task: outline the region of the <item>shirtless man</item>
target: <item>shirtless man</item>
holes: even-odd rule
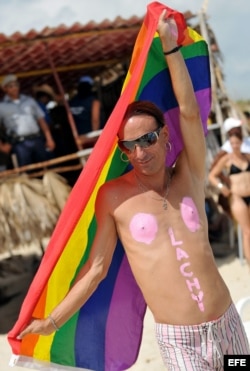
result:
[[[164,21],[165,11],[159,17],[158,30],[164,51],[175,50],[166,56],[176,97],[180,108],[180,122],[184,148],[178,159],[174,168],[165,168],[169,135],[161,111],[151,103],[143,102],[135,102],[130,105],[124,117],[118,134],[120,148],[125,152],[133,167],[132,171],[103,185],[99,191],[96,202],[96,215],[98,227],[89,259],[79,274],[77,281],[64,299],[52,312],[50,317],[42,320],[33,320],[19,336],[23,337],[28,333],[50,334],[65,323],[88,299],[101,281],[107,274],[118,237],[122,242],[135,278],[154,317],[156,324],[156,335],[166,367],[170,370],[183,370],[184,362],[188,370],[223,370],[223,354],[248,354],[249,350],[242,324],[233,304],[228,290],[217,269],[208,239],[208,228],[204,205],[205,157],[205,143],[199,111],[191,81],[181,54],[176,48],[176,40],[170,31],[169,24]]]

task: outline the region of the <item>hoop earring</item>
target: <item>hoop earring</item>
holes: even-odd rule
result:
[[[120,154],[120,158],[122,162],[127,163],[129,162],[129,160],[124,152],[121,152]],[[126,157],[127,158],[124,157],[125,155]]]
[[[171,142],[168,141],[166,144],[167,152],[171,152],[172,148]]]

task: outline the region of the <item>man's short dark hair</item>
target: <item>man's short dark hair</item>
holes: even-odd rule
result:
[[[122,121],[125,122],[129,120],[130,118],[134,116],[145,115],[149,116],[154,117],[157,123],[158,127],[164,127],[166,124],[163,112],[153,103],[149,101],[134,101],[128,105],[127,109],[125,113]]]

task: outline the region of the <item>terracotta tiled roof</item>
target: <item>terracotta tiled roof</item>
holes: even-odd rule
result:
[[[63,85],[66,90],[71,87],[84,74],[88,74],[94,77],[103,71],[119,63],[125,64],[129,62],[135,41],[143,20],[144,19],[134,16],[128,19],[124,19],[118,16],[114,21],[105,20],[100,23],[96,23],[92,21],[84,25],[79,23],[74,23],[70,28],[62,24],[57,27],[46,27],[41,31],[31,30],[25,34],[17,32],[9,36],[0,33],[0,79],[5,75],[11,73],[17,75],[21,83],[22,91],[31,91],[32,86],[47,83],[55,87],[56,86],[49,60],[49,54],[58,73]]]
[[[128,67],[136,38],[144,17],[140,18],[136,16],[126,19],[119,16],[112,21],[106,19],[99,23],[91,21],[86,24],[76,23],[69,27],[62,24],[56,27],[47,27],[39,32],[33,29],[24,34],[17,32],[9,36],[0,33],[0,81],[5,74],[16,74],[21,82],[21,88],[22,92],[32,93],[32,86],[40,85],[45,83],[51,85],[57,91],[55,80],[53,76],[50,62],[50,58],[56,69],[65,91],[71,89],[77,82],[80,76],[84,74],[88,74],[95,77],[118,63]],[[187,20],[195,16],[189,11],[183,14]]]

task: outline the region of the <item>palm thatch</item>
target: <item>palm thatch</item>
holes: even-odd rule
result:
[[[37,240],[41,240],[46,237],[50,237],[63,207],[72,188],[66,182],[64,178],[57,174],[50,171],[44,174],[42,179],[29,178],[27,174],[25,174],[0,180],[0,254],[7,251],[11,253],[14,248],[21,245],[25,245]]]

